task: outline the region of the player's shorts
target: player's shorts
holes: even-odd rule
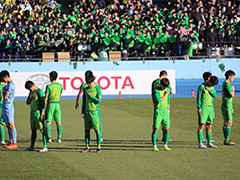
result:
[[[2,113],[2,104],[0,104],[0,124],[5,125],[5,122],[3,122]]]
[[[14,105],[12,104],[3,104],[2,107],[2,114],[3,122],[8,123],[14,123]]]
[[[159,129],[160,127],[161,124],[163,128],[170,128],[170,117],[168,109],[162,109],[156,108],[158,109],[154,109],[153,125],[153,129]]]
[[[213,106],[202,106],[202,112],[200,116],[199,114],[199,124],[207,124],[205,123],[209,124],[213,124],[213,121],[215,117],[214,108]]]
[[[224,121],[224,122],[229,121],[233,121],[233,117],[232,113],[233,107],[232,103],[228,103],[230,104],[222,104],[221,108]]]
[[[35,111],[31,111],[30,114],[30,126],[31,130],[37,129],[41,130],[43,127],[43,125],[41,121],[40,120],[40,115],[41,117],[40,112],[39,110]]]
[[[87,129],[93,129],[98,130],[99,128],[99,119],[98,115],[99,116],[97,111],[87,111],[89,112],[85,112],[84,125],[86,130]]]
[[[49,103],[47,106],[45,117],[45,118],[47,122],[51,122],[52,120],[53,118],[54,120],[54,121],[58,123],[61,122],[61,111],[60,104],[58,103]]]

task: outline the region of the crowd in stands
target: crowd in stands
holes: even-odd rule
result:
[[[69,51],[71,56],[79,60],[85,57],[89,57],[93,52],[96,56],[102,51],[123,51],[127,52],[129,56],[152,56],[173,55],[177,56],[188,55],[192,56],[195,50],[204,47],[218,47],[222,48],[236,46],[240,45],[240,4],[236,1],[214,0],[183,0],[167,1],[163,7],[158,7],[154,5],[148,0],[114,0],[110,1],[100,0],[77,0],[69,6],[71,12],[64,12],[60,4],[55,0],[1,0],[0,5],[0,59],[7,59],[12,56],[16,61],[21,57],[29,59],[33,57],[41,57],[42,52],[58,51]]]

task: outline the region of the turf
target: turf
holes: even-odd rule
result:
[[[234,103],[235,111],[231,139],[237,144],[234,146],[223,146],[222,126],[223,122],[220,109],[221,103],[221,98],[217,98],[214,103],[215,107],[216,118],[213,127],[213,139],[216,140],[217,149],[198,149],[197,142],[197,121],[196,98],[171,98],[171,123],[170,138],[172,141],[168,144],[172,151],[168,152],[163,151],[163,146],[162,142],[157,142],[161,152],[152,152],[151,135],[153,109],[151,99],[104,99],[100,106],[104,131],[104,141],[102,145],[102,154],[95,153],[96,149],[96,139],[95,134],[92,130],[91,152],[83,154],[80,152],[85,148],[83,121],[80,117],[80,110],[74,110],[74,100],[62,100],[61,102],[63,125],[63,142],[59,144],[56,141],[56,125],[52,123],[52,129],[53,143],[48,144],[49,149],[49,153],[29,152],[22,151],[30,145],[29,108],[24,101],[15,101],[15,118],[18,135],[18,144],[19,148],[15,150],[7,150],[0,146],[0,179],[166,179],[239,179],[240,175],[240,158],[239,154],[240,146],[240,130],[239,126],[240,102],[240,97],[234,97]],[[36,143],[36,150],[42,149],[41,134],[38,132],[38,139]],[[159,131],[159,139],[163,135]],[[8,140],[8,133],[6,137]]]

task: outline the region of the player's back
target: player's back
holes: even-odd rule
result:
[[[52,82],[52,83],[47,85],[46,91],[46,95],[47,94],[49,95],[48,100],[49,103],[55,103],[60,101],[60,97],[62,93],[63,87],[61,86],[63,85],[57,82]]]
[[[13,104],[15,92],[15,85],[13,81],[12,81],[8,83],[7,84],[7,85],[3,87],[2,91],[3,93],[4,96],[6,93],[9,93],[9,95],[8,99],[3,99],[3,104]]]

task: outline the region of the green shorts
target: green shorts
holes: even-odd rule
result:
[[[93,129],[98,130],[99,128],[99,116],[97,111],[89,111],[85,113],[84,123],[85,127],[85,129]]]
[[[49,103],[47,106],[46,111],[45,118],[47,122],[51,122],[52,120],[53,118],[54,120],[54,121],[58,123],[61,122],[61,111],[60,104],[58,103]]]
[[[202,113],[203,114],[199,115],[199,124],[213,124],[213,121],[215,117],[214,108],[213,106],[202,106]]]
[[[163,128],[170,128],[170,117],[168,109],[154,109],[153,125],[153,129],[159,129],[160,127],[161,124]]]
[[[38,129],[39,129],[39,130],[43,128],[43,125],[41,121],[40,120],[40,111],[31,111],[30,114],[30,126],[31,130]]]
[[[222,104],[221,108],[224,121],[224,122],[229,121],[233,121],[233,114],[232,116],[233,105],[231,104]]]
[[[0,105],[0,124],[5,125],[7,123],[3,122],[2,113],[2,105]]]

